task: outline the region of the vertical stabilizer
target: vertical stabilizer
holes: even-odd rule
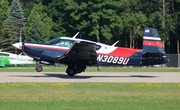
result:
[[[163,44],[156,28],[145,28],[144,31],[143,42],[142,55],[143,53],[142,59],[143,57],[143,65],[147,65],[162,64],[167,62],[168,60],[168,59],[165,52],[163,45]]]
[[[147,52],[161,52],[165,53],[163,45],[160,37],[156,28],[146,28],[144,29],[143,44],[143,51],[145,52],[149,51]]]

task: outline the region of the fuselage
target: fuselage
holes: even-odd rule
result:
[[[97,61],[97,65],[108,65],[106,64],[113,65],[141,65],[141,56],[142,56],[140,51],[142,50],[138,49],[134,49],[119,47],[108,45],[91,41],[87,40],[80,39],[67,37],[61,37],[52,40],[47,43],[41,43],[29,42],[25,42],[24,41],[22,50],[29,56],[35,59],[36,60],[40,60],[41,56],[44,51],[49,51],[45,53],[53,56],[60,57],[64,55],[71,47],[75,42],[79,42],[82,41],[86,42],[95,43],[96,45]],[[47,59],[47,62],[53,63],[57,61],[54,60],[53,62],[53,59]],[[64,62],[58,61],[58,63],[67,63],[65,62]]]
[[[23,43],[22,44],[22,51],[26,53],[29,56],[33,58],[38,61],[42,61],[39,63],[48,64],[61,63],[69,65],[68,64],[72,62],[67,62],[63,60],[57,60],[67,52],[68,52],[75,42],[80,42],[82,41],[91,43],[95,43],[96,45],[97,60],[97,64],[95,65],[134,65],[138,66],[142,65],[142,56],[143,54],[141,49],[136,49],[120,47],[113,46],[95,42],[87,40],[75,38],[67,37],[58,37],[46,43],[25,42]],[[41,58],[41,57],[43,53],[44,58]],[[45,57],[47,56],[52,56],[50,57]],[[162,62],[163,61],[159,62],[162,63]]]

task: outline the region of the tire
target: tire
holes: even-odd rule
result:
[[[70,76],[74,76],[75,74],[74,70],[72,69],[68,69],[67,74]]]
[[[43,66],[41,65],[36,65],[35,69],[37,72],[41,72],[43,70]]]
[[[69,76],[74,76],[76,74],[73,68],[68,67],[66,70],[66,72],[68,75]]]

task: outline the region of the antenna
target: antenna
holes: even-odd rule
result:
[[[19,42],[22,42],[22,27],[20,30]]]
[[[119,40],[115,42],[112,46],[115,46],[119,41]]]
[[[73,38],[77,38],[75,37],[80,33],[78,32],[73,36]]]

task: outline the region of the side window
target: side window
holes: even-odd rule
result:
[[[56,38],[48,42],[48,44],[52,45],[56,45],[59,41],[60,43],[60,38]]]
[[[96,50],[98,50],[102,47],[100,45],[96,45]]]
[[[0,53],[0,56],[9,56],[9,54]]]

